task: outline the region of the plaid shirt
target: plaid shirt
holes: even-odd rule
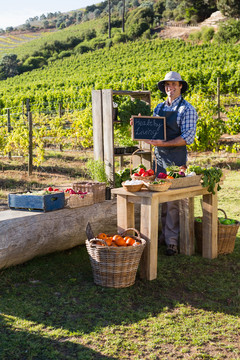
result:
[[[185,100],[183,98],[183,100],[178,110],[177,119],[177,123],[181,130],[181,137],[185,140],[188,145],[193,143],[194,141],[195,136],[196,132],[196,127],[198,116],[196,111],[194,107],[189,103]],[[165,111],[176,111],[178,105],[182,98],[180,95],[179,97],[175,99],[172,103],[172,105],[168,105],[167,100],[163,103],[158,104],[154,110],[153,115],[154,116],[158,116],[160,110]],[[164,104],[163,106],[161,105]]]

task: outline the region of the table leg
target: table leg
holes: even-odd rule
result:
[[[140,229],[141,235],[147,242],[146,246],[143,253],[140,265],[140,276],[145,279],[150,280],[156,279],[157,275],[157,268],[158,246],[158,220],[159,222],[158,214],[158,210],[159,206],[157,198],[151,197],[153,198],[141,198],[141,212]]]
[[[179,211],[180,233],[180,253],[186,255],[190,255],[194,254],[194,202],[194,198],[192,197],[190,198],[183,199],[179,201]]]
[[[203,231],[202,247],[202,256],[206,258],[211,259],[216,258],[218,254],[217,235],[218,227],[217,223],[218,219],[218,211],[217,206],[218,202],[217,197],[217,191],[216,194],[208,193],[210,194],[203,195],[203,204],[202,202],[203,214],[202,227]]]
[[[120,233],[130,227],[135,228],[135,219],[134,204],[129,202],[128,203],[128,198],[127,196],[117,195],[117,217],[118,233]]]

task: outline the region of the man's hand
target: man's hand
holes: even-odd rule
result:
[[[158,147],[162,146],[166,146],[166,141],[162,140],[144,140],[144,142],[149,144],[153,146],[160,146]]]
[[[133,123],[133,118],[130,118],[130,124],[132,127]],[[140,112],[138,115],[139,116],[141,116]]]

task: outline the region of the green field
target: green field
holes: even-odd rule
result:
[[[212,260],[204,259],[197,253],[192,256],[179,255],[174,257],[165,257],[165,246],[159,246],[157,279],[152,281],[141,280],[138,273],[135,284],[131,287],[122,289],[106,288],[94,284],[89,258],[84,244],[70,250],[33,259],[24,264],[1,270],[0,295],[0,356],[2,360],[14,359],[35,360],[65,359],[72,360],[102,359],[150,360],[189,359],[193,360],[208,359],[215,360],[230,359],[240,359],[240,291],[239,287],[240,267],[239,263],[240,253],[240,239],[238,231],[234,252]],[[228,170],[226,174],[226,179],[218,195],[219,207],[226,211],[228,218],[240,220],[239,187],[239,171]],[[199,198],[196,198],[196,215],[201,215]]]

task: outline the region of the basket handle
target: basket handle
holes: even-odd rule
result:
[[[122,236],[126,235],[128,231],[134,231],[137,235],[138,240],[141,241],[140,234],[140,233],[137,229],[133,228],[128,228],[121,233],[119,234]]]
[[[130,160],[130,176],[132,176],[132,161],[133,155],[135,155],[138,151],[142,151],[144,149],[140,148],[136,150],[132,153]],[[157,174],[157,160],[154,153],[155,163],[155,174]],[[142,156],[141,158],[141,165],[142,163]]]
[[[132,176],[132,163],[133,157],[138,151],[142,151],[142,149],[140,148],[138,149],[136,149],[132,154],[130,158],[130,176]],[[141,164],[142,162],[142,156],[141,158]]]
[[[218,211],[222,211],[225,217],[226,220],[227,218],[226,212],[222,209],[218,208]]]

